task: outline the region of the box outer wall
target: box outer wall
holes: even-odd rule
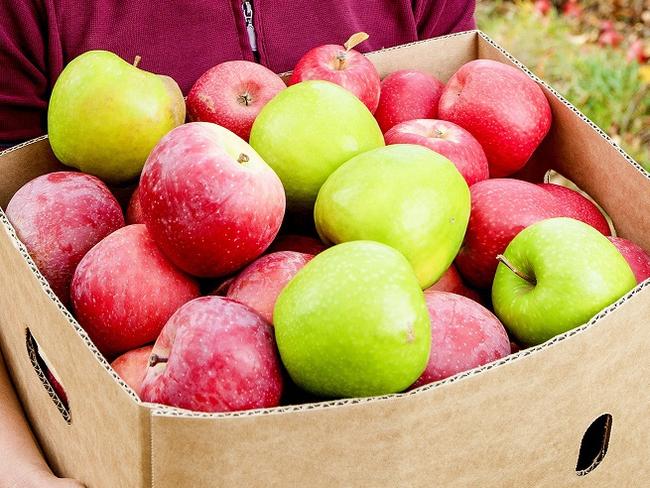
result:
[[[485,367],[480,375],[470,373],[411,394],[370,401],[359,400],[235,415],[196,415],[168,408],[150,408],[141,404],[95,353],[85,333],[56,301],[37,270],[29,268],[10,234],[0,233],[2,349],[33,428],[56,472],[80,479],[90,487],[259,486],[501,486],[639,486],[650,479],[650,467],[643,466],[650,453],[647,431],[648,375],[650,368],[647,323],[650,316],[650,286],[641,287],[589,327],[576,330],[540,348],[525,351],[498,365]],[[550,165],[578,184],[608,210],[621,234],[650,249],[650,202],[642,196],[650,194],[650,181],[622,153],[546,86],[556,124],[534,159],[539,175]],[[463,63],[477,57],[513,62],[483,35],[467,33],[370,54],[382,74],[404,67],[426,70],[445,80]],[[46,171],[59,169],[45,141],[5,154],[0,195],[1,205],[26,181]],[[591,421],[606,411],[614,417],[608,454],[598,468],[584,477],[576,476],[575,465],[583,433]],[[25,327],[29,327],[68,392],[72,422],[67,424],[31,366],[25,347]],[[613,191],[612,178],[622,191]]]

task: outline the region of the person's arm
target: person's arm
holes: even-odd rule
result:
[[[82,488],[81,484],[72,480],[58,478],[52,474],[39,449],[26,421],[8,375],[4,361],[0,354],[0,488]]]
[[[416,0],[414,3],[414,11],[415,17],[418,27],[418,37],[421,39],[426,39],[443,35],[475,29],[476,25],[474,16],[476,4],[476,0]]]

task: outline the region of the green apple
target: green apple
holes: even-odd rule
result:
[[[179,87],[171,78],[154,74],[140,69],[108,51],[95,50],[86,52],[73,60],[66,66],[54,85],[48,109],[48,127],[50,143],[57,158],[63,163],[94,175],[110,183],[122,183],[133,179],[138,176],[151,150],[165,134],[185,121],[185,104]]]
[[[471,206],[469,189],[463,177],[449,160],[427,148],[415,145],[399,144],[376,149],[357,156],[344,164],[329,177],[319,192],[314,213],[317,231],[324,240],[335,243],[364,239],[381,242],[397,249],[409,260],[423,289],[435,283],[450,266],[461,246],[468,223]]]
[[[596,229],[582,222],[567,218],[553,218],[538,222],[521,231],[509,244],[500,260],[493,283],[492,292],[493,306],[497,315],[519,342],[529,345],[536,345],[587,322],[598,312],[621,297],[636,285],[635,277],[628,264],[616,247]]]
[[[388,394],[404,390],[418,378],[427,364],[430,347],[430,327],[428,313],[423,294],[408,262],[400,253],[385,245],[369,241],[356,241],[331,247],[318,255],[300,270],[279,295],[274,312],[275,335],[282,360],[293,381],[308,392],[325,397],[350,397]]]
[[[284,185],[289,210],[300,213],[311,212],[319,189],[329,175],[343,163],[358,154],[384,145],[383,135],[374,117],[364,104],[352,93],[331,82],[317,80],[298,83],[282,91],[263,108],[253,124],[250,137],[250,144],[275,171]]]

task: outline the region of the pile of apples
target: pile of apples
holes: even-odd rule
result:
[[[106,51],[90,51],[68,64],[54,87],[48,113],[50,144],[60,162],[79,169],[42,175],[19,189],[7,207],[8,217],[55,294],[71,309],[100,352],[144,401],[209,412],[271,407],[295,400],[383,395],[418,387],[504,357],[517,348],[537,344],[580,325],[650,276],[650,255],[633,243],[610,235],[610,226],[600,210],[579,192],[553,184],[537,184],[514,178],[552,128],[551,109],[542,89],[519,69],[490,60],[475,60],[461,67],[446,84],[424,72],[400,70],[381,79],[373,63],[352,48],[366,36],[356,34],[344,46],[325,45],[306,52],[287,82],[255,62],[231,61],[215,66],[196,81],[185,102],[175,81],[145,71]],[[125,214],[110,188],[124,188],[140,177]]]

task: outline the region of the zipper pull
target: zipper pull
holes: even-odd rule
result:
[[[257,52],[256,35],[253,22],[253,6],[251,0],[243,0],[242,4],[242,8],[244,17],[249,40],[250,46],[257,60]]]

